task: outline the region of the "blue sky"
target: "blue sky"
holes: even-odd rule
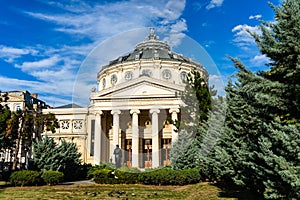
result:
[[[92,87],[96,86],[96,74],[109,60],[114,59],[119,55],[134,49],[135,44],[143,39],[147,34],[148,28],[154,26],[161,40],[168,42],[176,52],[186,54],[201,63],[211,71],[211,83],[223,94],[222,88],[235,70],[232,63],[225,55],[237,57],[243,61],[247,67],[254,71],[265,69],[266,57],[260,54],[253,40],[246,31],[246,29],[259,33],[258,20],[274,21],[274,13],[265,0],[151,0],[106,1],[98,0],[63,0],[59,1],[43,0],[0,0],[0,90],[4,91],[17,90],[25,90],[39,94],[39,98],[54,106],[70,103],[75,97],[79,97],[78,103],[85,105]],[[279,5],[282,0],[270,0],[274,5]],[[215,66],[209,66],[211,60]],[[203,53],[197,57],[198,52]],[[205,60],[209,56],[209,61]]]

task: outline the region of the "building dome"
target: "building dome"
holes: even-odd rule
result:
[[[177,84],[185,84],[186,80],[186,76],[190,71],[195,70],[200,72],[204,78],[208,79],[208,74],[201,64],[181,54],[171,51],[171,47],[166,42],[160,41],[158,36],[154,32],[154,28],[150,28],[150,34],[141,42],[136,45],[134,51],[127,54],[128,55],[121,56],[114,60],[110,61],[108,65],[104,66],[98,74],[98,90],[100,91],[117,85],[121,83],[135,79],[144,76],[150,77],[164,81],[168,81]]]
[[[46,133],[59,141],[61,137],[78,144],[84,162],[99,165],[100,163],[115,162],[116,164],[114,149],[118,144],[123,151],[122,163],[128,167],[147,168],[154,168],[162,166],[170,165],[169,152],[178,137],[175,126],[169,121],[186,120],[186,113],[182,113],[181,107],[185,105],[180,94],[185,90],[187,74],[192,71],[198,71],[207,80],[208,74],[202,65],[183,55],[173,52],[168,44],[162,41],[158,40],[158,36],[154,35],[154,29],[151,27],[149,36],[143,41],[137,44],[132,52],[127,55],[118,57],[102,68],[97,75],[98,86],[98,90],[93,90],[90,95],[90,103],[88,108],[67,108],[49,109],[46,113],[54,113],[59,120],[60,126],[55,134],[51,133]]]

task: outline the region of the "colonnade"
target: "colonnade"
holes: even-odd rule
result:
[[[131,115],[131,135],[132,133],[131,141],[131,166],[140,168],[140,161],[141,157],[140,146],[140,139],[145,136],[140,135],[139,119],[139,115],[142,111],[138,109],[132,109],[128,111]],[[152,129],[151,138],[152,142],[151,149],[151,168],[159,167],[161,162],[160,153],[161,149],[160,140],[161,140],[160,136],[159,119],[159,115],[161,110],[157,108],[151,108],[153,109],[148,109],[151,116],[151,123]],[[102,111],[95,112],[95,122],[94,155],[94,164],[100,164],[102,160],[101,159],[101,154],[107,153],[103,151],[102,145],[104,145],[104,142],[108,142],[109,140],[104,140],[102,135],[105,135],[101,126]],[[112,120],[112,141],[109,142],[110,143],[109,147],[108,151],[114,163],[113,155],[113,151],[117,144],[121,141],[120,134],[120,114],[124,111],[118,110],[111,110]],[[179,108],[169,108],[168,111],[173,121],[178,120]],[[170,126],[172,126],[172,143],[177,140],[178,134],[175,130],[174,124]]]

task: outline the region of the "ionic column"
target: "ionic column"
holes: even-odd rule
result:
[[[130,110],[130,114],[132,114],[132,167],[139,167],[139,133],[138,118],[138,114],[141,112],[138,110]]]
[[[121,114],[121,111],[119,110],[112,110],[111,113],[113,116],[113,128],[112,126],[113,132],[113,138],[112,145],[110,147],[111,150],[109,151],[111,152],[110,156],[112,156],[112,162],[115,163],[114,154],[113,156],[113,151],[115,148],[118,143],[119,145],[119,114]]]
[[[94,163],[95,165],[99,165],[101,161],[101,145],[102,139],[101,134],[102,136],[101,120],[101,116],[103,112],[102,111],[98,111],[95,115],[95,128],[94,149]]]
[[[152,166],[153,168],[158,167],[159,167],[160,163],[159,143],[159,136],[158,119],[158,113],[160,113],[160,110],[158,109],[151,109],[150,112],[152,115]]]
[[[177,112],[178,113],[179,113],[179,109],[177,108],[171,108],[173,109],[169,109],[169,113],[171,113],[171,118],[174,122],[178,120]],[[178,133],[175,131],[176,129],[175,125],[172,124],[172,144],[173,146],[174,142],[176,142],[178,138]]]

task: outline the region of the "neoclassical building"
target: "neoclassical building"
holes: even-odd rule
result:
[[[169,152],[172,147],[172,142],[176,141],[178,136],[174,127],[170,123],[171,120],[180,120],[181,116],[180,107],[184,104],[181,100],[180,95],[184,90],[187,79],[187,74],[193,70],[199,71],[208,80],[208,73],[201,64],[180,54],[173,52],[168,44],[158,39],[151,27],[149,36],[143,41],[137,44],[134,50],[130,53],[111,61],[98,72],[97,77],[98,89],[94,91],[90,94],[90,103],[88,108],[83,108],[71,106],[43,110],[44,113],[50,112],[55,114],[60,123],[60,127],[55,134],[45,133],[58,141],[63,139],[76,142],[81,153],[83,162],[97,164],[104,162],[114,162],[113,150],[118,143],[123,151],[122,164],[124,165],[141,168],[152,168],[170,164],[169,157]]]

